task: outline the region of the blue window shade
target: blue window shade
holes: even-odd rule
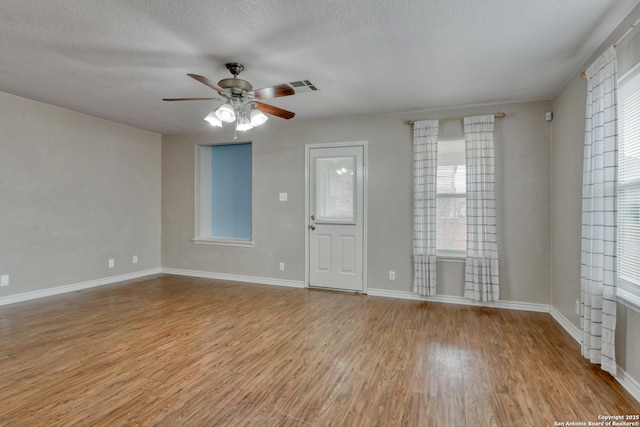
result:
[[[211,147],[211,236],[216,237],[248,240],[252,240],[252,146],[250,142],[245,144],[217,145]]]

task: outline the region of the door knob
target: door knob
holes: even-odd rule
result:
[[[308,227],[313,231],[314,229],[315,231],[316,226],[313,224]]]

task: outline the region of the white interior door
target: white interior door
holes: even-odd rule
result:
[[[309,236],[309,286],[354,291],[363,291],[363,246],[364,178],[364,159],[363,146],[315,148],[309,149],[309,214],[308,228]]]

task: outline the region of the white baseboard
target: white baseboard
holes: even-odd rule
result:
[[[523,302],[504,301],[490,302],[476,302],[463,297],[439,295],[427,297],[410,292],[396,291],[369,288],[367,293],[371,296],[378,296],[390,298],[395,298],[430,302],[434,302],[465,305],[507,309],[540,312],[549,312],[549,306],[544,304],[529,303]]]
[[[242,282],[278,286],[300,288],[304,288],[306,284],[302,281],[297,281],[285,279],[279,279],[259,277],[238,275],[210,272],[191,270],[168,268],[162,268],[161,272],[165,274],[169,274],[194,277]]]
[[[554,307],[550,306],[550,314],[563,328],[567,332],[571,335],[573,339],[579,343],[581,342],[581,334],[579,328],[572,323]]]
[[[103,278],[45,289],[12,295],[0,298],[0,306],[21,302],[72,292],[85,289],[101,286],[158,274],[161,272],[160,268],[156,268],[115,276],[111,276]]]
[[[615,377],[618,382],[638,401],[640,402],[640,383],[635,379],[618,366],[617,369],[617,374]]]

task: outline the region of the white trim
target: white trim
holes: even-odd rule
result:
[[[635,379],[631,376],[619,366],[617,366],[617,375],[615,375],[615,379],[637,400],[640,402],[640,383]]]
[[[268,278],[251,276],[238,275],[222,273],[211,272],[191,270],[170,268],[161,268],[161,273],[167,274],[213,279],[259,284],[298,288],[305,288],[304,282],[300,281],[285,279]]]
[[[617,79],[618,85],[637,71],[640,70],[640,63],[638,63],[629,70],[623,75]]]
[[[310,182],[310,164],[309,160],[310,154],[310,149],[308,143],[305,147],[305,156],[304,160],[305,164],[305,183],[304,181],[305,189],[304,193],[305,199],[304,212],[304,225],[305,229],[304,234],[304,287],[308,289],[310,281],[310,272],[309,259],[310,255],[309,246],[310,208],[309,210],[310,200],[309,188]]]
[[[579,343],[581,342],[581,333],[578,327],[577,327],[572,323],[561,313],[554,307],[550,305],[550,313],[556,322],[560,324],[563,328],[573,339]]]
[[[191,240],[196,244],[216,245],[221,246],[246,247],[253,247],[255,242],[247,240],[247,241],[236,239],[238,240],[230,239],[218,239],[212,238],[196,237]]]
[[[305,268],[304,287],[309,287],[310,280],[309,245],[309,224],[310,213],[309,209],[310,201],[309,189],[310,179],[310,169],[309,158],[311,149],[322,148],[351,147],[363,147],[363,167],[364,171],[363,180],[363,212],[362,216],[363,234],[363,264],[362,268],[363,288],[362,293],[368,294],[368,269],[367,265],[368,253],[368,199],[369,177],[369,166],[368,141],[354,141],[352,142],[341,142],[329,143],[305,144],[305,217],[304,222],[305,226],[304,257]]]
[[[619,286],[616,290],[616,298],[618,302],[635,311],[640,313],[640,295],[633,291],[628,290]]]
[[[368,268],[367,264],[368,254],[368,200],[369,178],[369,150],[368,141],[361,141],[363,149],[363,177],[364,181],[363,196],[363,216],[362,214],[363,229],[363,293],[367,295],[368,289]]]
[[[0,298],[0,306],[38,299],[81,290],[115,283],[160,274],[161,268],[156,268],[115,276],[111,276],[103,278],[45,289],[22,293],[8,296]]]
[[[507,301],[487,302],[477,302],[463,297],[455,296],[438,295],[432,296],[423,296],[410,292],[396,291],[392,291],[381,289],[374,289],[370,288],[367,295],[375,296],[430,302],[476,306],[516,310],[539,312],[549,312],[549,306],[545,304],[541,304],[522,302]]]
[[[453,251],[446,251],[440,250],[442,251],[436,251],[436,260],[445,262],[466,263],[466,252],[462,251],[457,251],[457,253]]]
[[[211,205],[210,200],[211,196],[211,145],[196,145],[195,150],[195,174],[194,179],[195,199],[194,214],[195,212],[194,225],[194,240],[203,238],[210,233],[211,227]],[[203,200],[209,200],[209,203],[203,203]],[[201,175],[205,175],[204,179]]]

